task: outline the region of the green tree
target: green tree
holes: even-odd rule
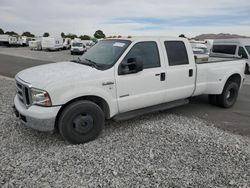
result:
[[[19,34],[13,31],[8,31],[6,32],[5,33],[5,34],[13,36],[16,35],[17,35]]]
[[[105,38],[105,34],[102,32],[104,31],[98,30],[94,33],[94,37],[98,39],[103,38]]]
[[[86,35],[81,35],[79,38],[82,40],[90,40],[91,39],[90,36]]]
[[[61,32],[61,37],[64,38],[65,38],[65,36],[64,32]]]
[[[47,32],[46,31],[43,35],[43,37],[49,37],[51,35]]]
[[[78,38],[76,34],[75,34],[70,33],[66,35],[65,38],[70,38],[71,39]]]
[[[4,31],[1,27],[0,30],[0,34],[4,34]]]
[[[23,32],[22,36],[31,37],[35,37],[35,35],[27,31],[25,32]]]

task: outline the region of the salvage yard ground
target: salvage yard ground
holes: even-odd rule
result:
[[[45,61],[50,61],[54,62],[63,61],[68,61],[73,59],[77,59],[78,55],[74,55],[74,56],[70,54],[70,50],[52,51],[42,51],[30,50],[29,47],[1,47],[0,45],[0,54],[3,54],[13,56],[21,57],[25,58],[34,59]]]
[[[93,187],[130,187],[143,186],[164,187],[168,186],[175,187],[250,187],[250,138],[223,131],[198,118],[191,118],[173,114],[168,111],[144,116],[133,120],[116,123],[112,121],[107,122],[106,128],[98,139],[82,145],[69,145],[62,140],[58,133],[50,134],[42,133],[23,127],[12,113],[11,108],[15,91],[14,82],[4,78],[0,78],[0,141],[0,186],[45,187],[55,186],[70,187],[88,186]]]

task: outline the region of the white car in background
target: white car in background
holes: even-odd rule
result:
[[[192,43],[191,41],[191,45],[195,58],[196,62],[204,62],[208,61],[209,56],[209,52],[207,46],[205,44],[199,43]]]
[[[66,38],[62,40],[64,41],[63,44],[63,49],[66,50],[71,48],[71,39],[70,38]]]
[[[73,42],[71,46],[71,55],[79,54],[80,55],[84,54],[87,50],[86,46],[83,42],[79,41],[81,42]]]
[[[250,39],[248,38],[237,38],[235,39],[218,39],[214,40],[213,46],[211,51],[211,55],[215,57],[216,57],[220,56],[232,58],[230,57],[236,57],[246,59],[247,64],[246,67],[246,73],[249,74],[250,74]]]
[[[29,46],[30,50],[42,50],[42,43],[41,38],[32,38],[30,42],[29,40]]]

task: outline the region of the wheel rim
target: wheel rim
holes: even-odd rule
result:
[[[234,101],[236,92],[235,91],[232,87],[231,89],[229,89],[226,95],[226,99],[229,103],[230,102]]]
[[[94,121],[92,116],[87,114],[83,114],[76,116],[73,120],[72,124],[73,128],[74,131],[81,134],[85,134],[89,132],[93,127],[94,125]]]

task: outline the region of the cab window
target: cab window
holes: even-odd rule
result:
[[[180,41],[165,41],[164,43],[168,58],[169,66],[185,65],[190,63],[189,62],[188,57],[186,49],[184,42]]]
[[[124,62],[128,62],[129,59],[133,59],[135,58],[141,60],[143,63],[143,67],[144,69],[151,68],[160,67],[160,61],[159,54],[158,50],[157,43],[152,41],[147,41],[149,42],[139,42],[134,45],[124,59]]]
[[[248,58],[247,54],[243,47],[239,47],[238,54],[239,56],[245,59],[249,59]]]

